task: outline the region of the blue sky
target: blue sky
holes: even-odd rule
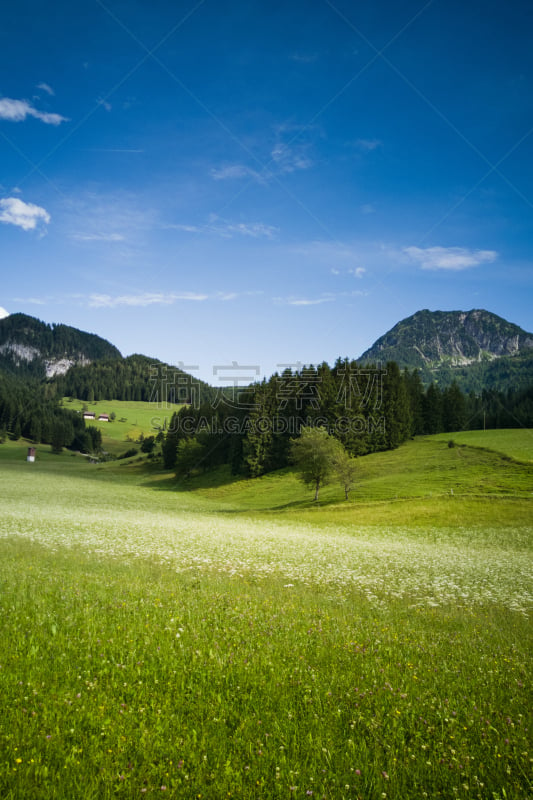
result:
[[[108,338],[126,355],[135,351],[196,369],[192,373],[216,384],[213,367],[235,363],[260,368],[259,377],[268,376],[282,364],[333,362],[338,355],[356,357],[399,320],[419,310],[487,308],[531,331],[533,195],[533,91],[532,10],[526,2],[390,1],[308,0],[304,2],[197,0],[42,2],[23,0],[4,9],[0,37],[0,308],[76,326]]]

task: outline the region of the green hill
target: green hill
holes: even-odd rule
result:
[[[404,443],[396,450],[369,454],[357,459],[358,475],[348,503],[344,502],[342,488],[335,484],[323,487],[320,503],[313,503],[311,492],[301,484],[291,469],[282,470],[256,479],[234,479],[222,472],[198,476],[179,486],[233,513],[267,512],[325,522],[344,521],[382,522],[387,519],[407,524],[415,520],[444,519],[463,515],[463,522],[481,513],[480,519],[488,519],[500,507],[497,501],[525,501],[531,506],[533,479],[533,466],[516,462],[510,456],[511,452],[533,459],[533,430],[487,431],[493,449],[480,449],[475,439],[468,445],[449,447],[447,442],[452,438],[459,443],[468,439],[471,432],[423,437]],[[482,436],[484,432],[472,432],[473,436]]]
[[[215,398],[216,392],[212,387],[180,369],[144,355],[135,354],[124,358],[99,360],[90,364],[73,366],[66,374],[59,376],[52,381],[52,385],[59,396],[71,396],[85,401],[102,400],[140,401],[156,403],[189,403],[208,402]]]
[[[63,397],[62,407],[81,414],[83,409],[95,415],[95,420],[86,420],[86,424],[97,427],[102,435],[102,447],[105,452],[114,455],[119,455],[129,449],[143,437],[156,435],[161,430],[166,430],[174,412],[182,406],[175,404],[158,404],[153,402],[110,400],[102,400],[89,403],[69,397]],[[99,421],[98,417],[102,414],[115,417],[107,421]]]

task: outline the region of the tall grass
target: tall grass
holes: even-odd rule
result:
[[[2,541],[2,625],[0,749],[1,753],[0,795],[4,798],[84,798],[137,797],[143,794],[190,798],[398,798],[526,798],[531,790],[528,704],[530,685],[527,667],[528,619],[494,603],[433,606],[385,596],[372,603],[360,588],[285,584],[280,578],[234,577],[203,569],[181,573],[147,560],[130,565],[64,550],[55,551],[16,540]]]

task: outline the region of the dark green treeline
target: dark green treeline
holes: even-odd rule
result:
[[[340,440],[350,454],[359,455],[395,448],[412,436],[486,427],[512,427],[533,425],[533,389],[504,394],[493,391],[483,392],[481,396],[464,395],[456,383],[442,390],[435,383],[424,389],[418,370],[400,370],[395,362],[388,362],[384,368],[377,366],[360,366],[354,361],[339,359],[332,368],[326,363],[296,371],[287,370],[260,383],[221,394],[217,397],[182,409],[173,416],[163,444],[164,466],[188,473],[193,452],[196,465],[204,469],[230,463],[233,474],[243,473],[253,477],[287,466],[289,462],[290,439],[298,435],[302,426],[324,426]]]

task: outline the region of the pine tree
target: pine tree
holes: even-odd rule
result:
[[[442,405],[443,426],[445,431],[449,432],[462,430],[466,421],[466,405],[465,398],[456,381],[443,392]]]

